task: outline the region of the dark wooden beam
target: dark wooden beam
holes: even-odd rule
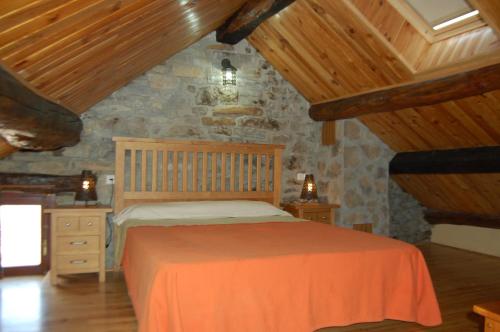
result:
[[[406,108],[430,105],[477,95],[500,89],[500,63],[465,72],[428,80],[393,86],[337,99],[312,105],[309,110],[310,117],[317,121],[330,121],[351,118],[374,113],[395,111]]]
[[[0,173],[0,191],[17,191],[30,192],[49,193],[72,192],[76,192],[79,188],[81,184],[81,175],[71,175],[67,176],[42,174],[18,173]]]
[[[389,163],[389,174],[443,174],[478,173],[500,173],[500,146],[494,146],[490,147],[468,148],[463,149],[410,152],[397,153]]]
[[[11,73],[0,65],[0,136],[12,146],[20,149],[31,150],[53,150],[61,147],[74,145],[79,142],[82,123],[78,115],[58,104],[45,98],[31,90],[20,78]]]
[[[431,224],[442,224],[465,225],[474,226],[478,227],[495,228],[500,228],[500,215],[488,215],[478,214],[459,212],[441,211],[431,210],[426,210],[424,214],[424,218]]]
[[[234,45],[252,33],[257,27],[257,26],[295,1],[295,0],[249,0],[220,27],[216,30],[216,38],[218,42]]]

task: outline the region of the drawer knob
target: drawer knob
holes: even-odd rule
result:
[[[92,226],[93,224],[93,222],[88,222],[87,226]]]
[[[71,241],[70,243],[71,245],[75,245],[79,246],[80,245],[86,245],[87,243],[87,241]]]
[[[73,264],[77,265],[79,264],[83,264],[87,263],[87,260],[82,259],[80,260],[71,260],[70,263]]]
[[[326,220],[328,218],[326,216],[322,216],[321,219]]]
[[[65,227],[70,227],[71,225],[71,223],[65,223]]]

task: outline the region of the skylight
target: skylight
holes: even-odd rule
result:
[[[472,17],[479,14],[479,12],[478,10],[474,10],[474,11],[464,14],[436,25],[432,28],[435,30],[439,30],[464,20],[468,18]]]
[[[478,10],[476,10],[465,0],[388,0],[391,5],[396,9],[426,38],[428,42],[433,43],[469,31],[482,27],[487,24],[481,18]]]

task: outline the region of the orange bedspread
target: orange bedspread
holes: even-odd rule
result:
[[[194,332],[275,332],[311,332],[318,328],[392,319],[417,322],[423,325],[439,325],[442,320],[430,277],[422,254],[414,246],[387,238],[311,222],[271,222],[255,224],[213,225],[161,227],[139,227],[129,228],[122,262],[129,291],[139,323],[139,331]]]

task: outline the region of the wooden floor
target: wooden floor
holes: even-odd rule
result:
[[[108,272],[106,284],[98,285],[96,275],[83,275],[65,280],[60,287],[51,287],[48,278],[38,277],[21,277],[0,279],[0,303],[1,319],[0,332],[34,332],[38,331],[63,332],[97,332],[112,331],[121,332],[136,331],[137,326],[132,307],[127,295],[122,274]],[[426,244],[421,247],[430,269],[441,307],[444,322],[442,326],[428,329],[413,323],[390,321],[324,329],[320,332],[369,331],[399,331],[403,332],[430,331],[481,332],[482,319],[471,312],[472,304],[500,300],[500,258],[496,258],[433,244]]]

